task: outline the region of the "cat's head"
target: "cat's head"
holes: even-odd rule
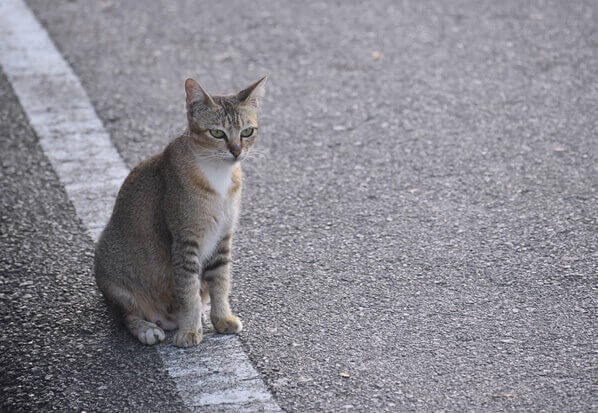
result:
[[[195,80],[188,78],[185,83],[188,125],[188,129],[195,145],[199,157],[208,160],[234,163],[245,158],[256,140],[258,132],[257,114],[260,101],[264,94],[267,77],[265,77],[235,95],[219,96],[210,96]]]

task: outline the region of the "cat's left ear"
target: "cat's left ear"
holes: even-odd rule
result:
[[[240,103],[258,109],[261,100],[265,94],[265,85],[268,77],[265,76],[247,88],[238,93],[237,97]]]

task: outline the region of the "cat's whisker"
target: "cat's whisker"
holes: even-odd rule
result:
[[[266,157],[270,154],[264,151],[261,151],[253,149],[245,155],[246,159],[254,159],[261,160],[266,158]]]

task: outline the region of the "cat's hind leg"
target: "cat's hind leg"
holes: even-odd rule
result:
[[[152,345],[162,341],[165,339],[165,334],[163,330],[154,323],[147,321],[136,315],[132,314],[128,314],[125,318],[125,323],[130,332],[142,343],[148,345]]]
[[[165,333],[158,325],[145,319],[142,306],[132,293],[125,289],[112,283],[103,283],[99,286],[107,299],[121,310],[124,315],[124,322],[128,330],[142,343],[148,345],[152,345],[165,340]]]

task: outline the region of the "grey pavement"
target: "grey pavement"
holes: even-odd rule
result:
[[[211,91],[233,92],[266,74],[271,75],[260,123],[262,157],[247,164],[243,211],[235,247],[233,306],[245,321],[242,345],[282,408],[288,411],[540,411],[595,411],[597,407],[598,171],[598,3],[594,1],[453,1],[299,2],[281,1],[200,3],[195,1],[101,2],[28,0],[28,2],[78,76],[128,167],[162,148],[184,125],[183,80],[192,75]],[[3,75],[0,79],[0,156],[1,162],[0,280],[2,331],[0,335],[1,407],[13,410],[179,410],[184,408],[154,350],[137,346],[105,309],[91,276],[92,245],[42,152]]]

